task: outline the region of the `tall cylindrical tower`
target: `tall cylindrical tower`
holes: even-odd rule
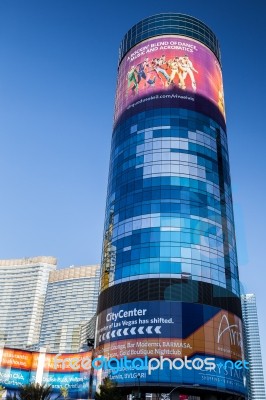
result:
[[[101,283],[96,340],[96,353],[99,363],[98,375],[100,379],[107,374],[129,393],[159,392],[192,393],[208,398],[210,394],[220,398],[229,395],[242,397],[245,392],[243,381],[243,368],[235,369],[233,362],[242,359],[242,340],[241,309],[227,142],[220,52],[218,42],[214,34],[205,24],[190,16],[169,13],[152,16],[133,26],[123,38],[120,48],[118,75],[104,234]]]

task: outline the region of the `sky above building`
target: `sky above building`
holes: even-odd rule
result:
[[[263,313],[266,272],[264,255],[266,190],[265,185],[266,163],[266,141],[263,121],[265,117],[266,60],[265,23],[266,3],[261,0],[245,2],[239,0],[221,2],[190,0],[184,2],[169,0],[165,2],[136,0],[132,2],[118,0],[93,2],[89,0],[1,0],[0,5],[0,174],[1,178],[0,217],[0,258],[18,258],[45,255],[57,256],[60,266],[93,264],[100,262],[108,171],[117,69],[118,49],[121,39],[130,27],[145,17],[162,12],[178,12],[188,14],[200,19],[210,27],[218,37],[221,47],[231,171],[240,275],[244,291],[256,293],[264,359],[266,359],[266,322],[263,318]]]

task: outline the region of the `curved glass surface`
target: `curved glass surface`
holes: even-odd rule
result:
[[[138,23],[131,28],[124,37],[119,48],[119,63],[130,49],[138,43],[148,38],[160,35],[173,34],[185,36],[196,39],[209,47],[216,56],[221,64],[221,55],[218,41],[215,35],[209,27],[196,18],[187,15],[176,13],[163,13],[161,14],[154,15],[143,20]]]
[[[132,279],[157,278],[162,277],[181,278],[184,274],[195,280],[211,283],[225,288],[239,295],[236,251],[226,133],[214,120],[194,111],[175,108],[164,109],[160,108],[137,114],[117,126],[113,133],[107,208],[106,232],[112,227],[111,239],[109,243],[115,256],[112,275],[108,272],[108,279],[103,279],[103,289],[111,285]]]

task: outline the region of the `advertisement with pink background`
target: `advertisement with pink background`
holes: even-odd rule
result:
[[[119,67],[115,112],[115,121],[123,112],[123,111],[132,107],[141,100],[145,102],[153,98],[154,95],[160,94],[159,98],[166,98],[173,93],[179,93],[178,99],[184,99],[194,101],[195,95],[199,94],[214,103],[218,108],[224,117],[225,115],[222,76],[221,68],[214,54],[205,46],[195,40],[182,36],[164,35],[143,41],[137,45],[126,54]]]

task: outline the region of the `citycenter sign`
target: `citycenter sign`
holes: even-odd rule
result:
[[[125,311],[126,310],[121,310],[117,313],[113,313],[113,312],[107,314],[106,319],[107,322],[111,321],[115,321],[118,319],[122,318],[126,318],[136,316],[143,316],[146,314],[147,310],[148,309],[140,309],[134,308],[133,310]]]

